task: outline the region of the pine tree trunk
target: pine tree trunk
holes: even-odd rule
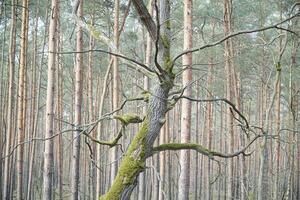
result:
[[[27,50],[28,28],[28,12],[29,14],[28,8],[29,0],[24,0],[22,5],[23,9],[22,14],[22,21],[21,40],[20,61],[19,74],[18,97],[18,126],[17,124],[18,130],[17,132],[18,136],[18,143],[22,143],[24,142],[25,136],[25,118],[24,120],[26,107],[25,100],[25,96],[26,91],[25,87],[26,73],[26,62]],[[23,197],[23,166],[24,146],[25,145],[21,144],[17,150],[17,199],[22,199]]]
[[[7,126],[6,144],[5,147],[5,156],[9,157],[5,157],[4,162],[3,193],[3,198],[4,200],[8,200],[10,196],[10,190],[9,190],[11,182],[10,180],[11,168],[10,164],[11,162],[11,157],[12,156],[8,156],[10,152],[11,152],[12,140],[14,132],[13,126],[14,104],[15,89],[14,85],[15,63],[16,40],[16,15],[15,0],[12,0],[11,13],[11,27],[10,31],[9,50],[9,80],[8,101]]]
[[[179,188],[178,195],[178,199],[181,200],[189,199],[189,194],[190,172],[190,150],[184,150],[180,152],[180,167],[181,165],[178,187]],[[191,120],[191,102],[185,99],[182,100],[181,123],[181,137],[180,139],[181,143],[185,143],[190,142]],[[184,43],[183,50],[192,49],[192,0],[184,0],[184,37],[183,39]],[[190,69],[192,62],[192,54],[185,54],[182,58],[182,64],[185,69],[182,75],[182,85],[185,86],[191,83],[192,79],[192,70]],[[184,93],[187,96],[191,96],[191,91],[192,93],[191,87],[187,87]]]
[[[119,78],[120,80],[119,74],[119,70],[118,57],[114,56],[113,59],[113,110],[117,110],[119,103]],[[119,14],[120,0],[115,0],[114,11],[115,15],[114,16],[114,44],[117,49],[118,49],[119,45]],[[118,167],[117,155],[118,153],[117,148],[114,148],[110,150],[112,151],[111,158],[111,163],[112,161],[111,168],[111,172],[110,176],[111,178],[111,182],[113,181],[117,173]],[[111,138],[113,139],[115,134],[119,131],[119,126],[117,120],[115,120],[113,124],[113,133],[114,133]]]
[[[71,176],[71,193],[72,191],[71,199],[75,200],[79,199],[79,190],[80,158],[80,151],[81,131],[79,127],[81,123],[82,119],[81,113],[82,105],[82,100],[83,96],[82,91],[83,91],[82,80],[83,74],[82,76],[83,66],[83,56],[81,53],[76,53],[75,64],[75,103],[75,110],[74,123],[76,131],[74,132],[73,139],[73,147],[72,166],[71,171],[72,175]],[[82,27],[79,25],[77,25],[77,32],[76,51],[81,52],[83,49],[83,36]],[[77,12],[77,16],[82,19],[83,13],[83,0],[80,0]]]
[[[226,84],[226,93],[227,98],[229,101],[234,102],[234,81],[233,83],[234,77],[234,66],[232,60],[233,54],[232,43],[231,39],[229,39],[225,41],[224,51],[225,50],[224,56],[225,62]],[[234,169],[234,160],[231,158],[226,161],[227,163],[227,180],[226,189],[227,187],[226,195],[226,199],[233,199],[234,197],[234,187],[233,183]],[[232,9],[232,0],[224,0],[224,30],[225,36],[230,34],[232,30],[231,24],[232,24],[231,16],[232,12],[231,7]],[[227,151],[229,152],[233,152],[234,150],[234,139],[235,131],[233,125],[233,117],[229,108],[228,108],[226,113],[228,118],[227,122],[228,138]]]
[[[46,115],[45,120],[46,118],[45,138],[52,137],[54,129],[53,130],[54,122],[54,97],[55,81],[56,59],[56,54],[54,53],[57,49],[57,33],[56,35],[58,12],[58,0],[52,0],[51,4],[52,12],[51,16],[49,30],[49,40],[48,67],[47,88],[46,111]],[[44,173],[43,177],[44,181],[43,186],[43,199],[47,200],[51,200],[53,197],[53,187],[52,189],[53,181],[52,183],[53,175],[53,140],[51,139],[45,141],[44,160]]]
[[[39,0],[38,0],[35,13],[35,22],[33,34],[34,35],[33,48],[32,69],[32,82],[31,89],[32,87],[31,96],[32,96],[31,103],[31,113],[30,111],[31,116],[31,120],[30,125],[31,125],[29,133],[29,137],[35,138],[36,137],[36,133],[35,128],[37,120],[38,106],[37,101],[39,93],[36,88],[40,86],[36,84],[39,78],[37,76],[37,72],[39,69],[37,61],[37,38],[38,26],[39,18],[38,20],[39,10]],[[30,154],[29,158],[30,160],[28,170],[27,195],[27,199],[31,199],[32,189],[33,170],[35,151],[35,142],[32,142],[30,150]]]

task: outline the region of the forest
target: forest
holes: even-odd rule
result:
[[[300,0],[292,0],[127,0],[0,0],[0,187],[0,200],[65,200],[219,200],[300,200],[300,52]]]

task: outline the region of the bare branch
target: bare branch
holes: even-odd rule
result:
[[[178,98],[178,99],[183,98],[187,99],[191,101],[198,102],[215,102],[222,101],[226,103],[231,106],[232,109],[243,119],[245,123],[247,128],[249,128],[249,124],[248,121],[244,115],[238,110],[234,104],[225,98],[208,99],[197,99],[190,97],[185,96],[181,95],[183,96],[175,97],[175,99]]]
[[[1,158],[1,160],[2,160],[10,156],[14,153],[14,151],[18,149],[19,146],[29,143],[36,141],[41,141],[45,142],[44,141],[53,139],[58,136],[62,134],[68,132],[72,132],[76,130],[73,129],[67,129],[69,130],[65,130],[59,133],[55,134],[50,137],[46,138],[31,138],[25,141],[19,143],[15,145],[12,149],[10,153]]]
[[[176,56],[173,60],[173,66],[177,59],[178,59],[184,55],[189,53],[193,53],[204,49],[216,46],[220,44],[229,39],[239,35],[252,33],[265,31],[271,29],[281,29],[282,31],[282,28],[278,27],[278,26],[287,22],[295,18],[300,16],[299,11],[298,13],[284,20],[273,25],[272,25],[257,29],[247,30],[240,31],[230,34],[223,38],[213,43],[204,45],[200,47],[195,48],[184,51]]]
[[[44,53],[48,53],[65,54],[71,54],[82,53],[99,52],[104,53],[118,57],[131,62],[136,64],[141,67],[147,71],[151,73],[155,73],[156,72],[146,65],[142,63],[135,60],[136,59],[129,58],[119,53],[116,53],[100,49],[89,49],[91,50],[78,51],[74,51],[58,52],[41,52]]]

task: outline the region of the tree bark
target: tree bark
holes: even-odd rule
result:
[[[71,199],[75,200],[79,199],[79,189],[80,157],[80,151],[81,131],[79,127],[81,123],[81,118],[82,100],[83,96],[82,92],[83,88],[82,83],[83,59],[83,55],[80,53],[76,53],[75,68],[75,108],[75,112],[74,123],[76,131],[74,132],[73,141],[73,150],[71,176],[71,193],[72,191]],[[81,52],[83,49],[83,33],[82,28],[78,23],[77,28],[77,33],[76,50],[77,52]],[[84,17],[83,16],[83,0],[80,0],[77,12],[77,16],[80,18]]]
[[[179,190],[178,191],[178,199],[181,200],[189,199],[189,194],[190,172],[190,150],[184,150],[180,152],[180,166],[181,166],[178,186]],[[184,0],[184,26],[183,51],[187,50],[192,48],[192,0]],[[190,142],[191,120],[191,102],[186,99],[182,99],[181,123],[181,135],[180,142],[185,143]],[[192,64],[192,55],[193,54],[189,53],[182,56],[182,62],[184,70],[182,77],[182,84],[184,87],[191,83],[192,79],[192,71],[190,68]],[[184,90],[184,95],[191,96],[191,91],[192,93],[191,87],[187,87],[185,91]]]
[[[225,51],[224,55],[225,61],[226,84],[226,95],[228,100],[232,102],[234,102],[234,84],[233,82],[235,74],[233,73],[234,71],[234,66],[231,60],[233,56],[232,41],[233,40],[229,39],[225,41],[224,49]],[[227,162],[227,183],[226,187],[227,189],[226,194],[226,199],[233,199],[234,197],[233,185],[234,161],[233,159],[229,159],[225,162]],[[232,12],[231,7],[232,9],[232,0],[224,0],[224,30],[225,36],[230,34],[231,30],[232,32],[232,26],[231,28],[232,23],[231,16]],[[229,152],[232,152],[234,148],[234,137],[235,133],[233,125],[233,117],[229,108],[228,108],[226,113],[228,118],[227,123],[227,129],[229,134],[227,147]]]
[[[30,126],[29,136],[31,132],[32,133],[30,137],[35,138],[37,133],[35,130],[37,119],[37,115],[35,115],[39,112],[37,104],[38,105],[39,94],[39,89],[36,88],[41,86],[37,84],[39,77],[37,77],[37,71],[40,70],[38,66],[37,59],[37,37],[39,21],[38,14],[39,16],[39,9],[40,1],[38,0],[37,3],[35,13],[35,18],[33,34],[34,39],[33,40],[33,53],[31,67],[32,65],[32,76],[31,85],[32,90],[31,93],[32,98],[31,101],[31,119],[30,123],[31,127]],[[31,199],[32,189],[33,169],[35,153],[35,148],[36,146],[34,141],[30,146],[29,151],[30,156],[29,159],[28,173],[27,192],[27,199]]]
[[[5,156],[6,156],[10,153],[11,149],[12,140],[14,131],[13,132],[13,127],[14,103],[15,89],[14,85],[15,63],[16,40],[16,15],[15,0],[12,0],[11,13],[11,26],[10,31],[9,52],[9,80],[8,101],[7,126],[7,132],[5,150]],[[4,200],[8,200],[10,196],[10,176],[11,172],[10,168],[11,156],[7,156],[4,161],[3,194],[3,198]]]
[[[120,80],[119,73],[119,68],[118,57],[114,56],[113,59],[113,106],[113,110],[117,110],[119,103],[119,78]],[[114,43],[117,49],[118,49],[119,45],[119,14],[120,0],[115,0],[114,11]],[[110,176],[111,178],[111,182],[113,181],[117,173],[118,167],[117,155],[118,153],[117,148],[113,148],[111,153],[111,163],[112,161],[111,168],[111,172]],[[119,129],[118,121],[116,119],[113,124],[113,133],[117,133]],[[114,138],[114,135],[112,135],[112,138]]]
[[[56,55],[55,53],[57,45],[57,33],[56,35],[58,12],[58,0],[52,0],[51,4],[52,12],[50,21],[49,32],[49,42],[48,65],[47,90],[46,109],[46,113],[45,120],[46,118],[45,138],[52,137],[53,133],[54,119],[54,97],[55,81],[56,59]],[[53,140],[45,140],[44,160],[43,191],[43,199],[47,200],[51,200],[53,197],[52,181],[53,177]]]
[[[18,120],[18,132],[17,130],[18,138],[18,143],[20,143],[24,142],[25,136],[25,109],[26,111],[25,104],[25,95],[26,89],[25,91],[26,69],[26,62],[27,50],[28,28],[28,15],[29,13],[28,8],[29,0],[24,0],[22,5],[23,9],[22,14],[22,21],[21,40],[20,61],[19,74],[18,97],[18,116],[17,114]],[[23,162],[24,150],[24,146],[23,144],[18,148],[17,153],[17,199],[22,199],[23,197]]]

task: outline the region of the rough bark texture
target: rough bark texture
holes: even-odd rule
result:
[[[153,41],[157,40],[156,39],[156,27],[155,23],[152,18],[150,13],[148,11],[144,3],[143,4],[143,0],[133,0],[133,5],[141,20],[144,25],[149,33]]]
[[[146,179],[146,173],[144,172],[139,175],[139,181],[138,200],[143,200],[145,199],[146,191],[146,182],[145,177]],[[146,43],[145,64],[149,67],[152,61],[152,43],[151,38],[149,34],[147,34]],[[143,87],[145,91],[148,91],[150,87],[150,81],[148,77],[146,76],[144,76],[144,87]],[[153,0],[150,0],[149,3],[149,12],[152,17],[153,14]],[[143,113],[146,114],[147,114],[147,109],[146,105],[143,109]]]
[[[189,194],[190,172],[190,150],[184,150],[180,152],[180,173],[178,187],[178,199],[181,200],[189,199]],[[185,143],[190,142],[191,120],[191,102],[186,99],[182,99],[181,131],[181,135],[180,142]],[[184,44],[183,49],[184,51],[192,48],[192,0],[184,0]],[[192,80],[192,70],[187,68],[191,67],[192,63],[192,53],[183,55],[182,60],[183,68],[185,69],[182,76],[182,82],[183,86],[188,85]],[[183,94],[186,96],[191,96],[191,91],[192,93],[191,87],[187,87]]]
[[[143,123],[140,129],[134,138],[129,147],[122,161],[117,175],[110,189],[105,195],[100,198],[102,200],[118,200],[120,199],[125,200],[129,199],[132,192],[137,183],[137,178],[140,173],[145,170],[145,163],[146,159],[151,152],[154,141],[157,137],[164,122],[167,109],[167,101],[168,93],[171,87],[172,87],[172,83],[167,82],[160,85],[155,89],[153,97],[150,99],[148,111]]]

